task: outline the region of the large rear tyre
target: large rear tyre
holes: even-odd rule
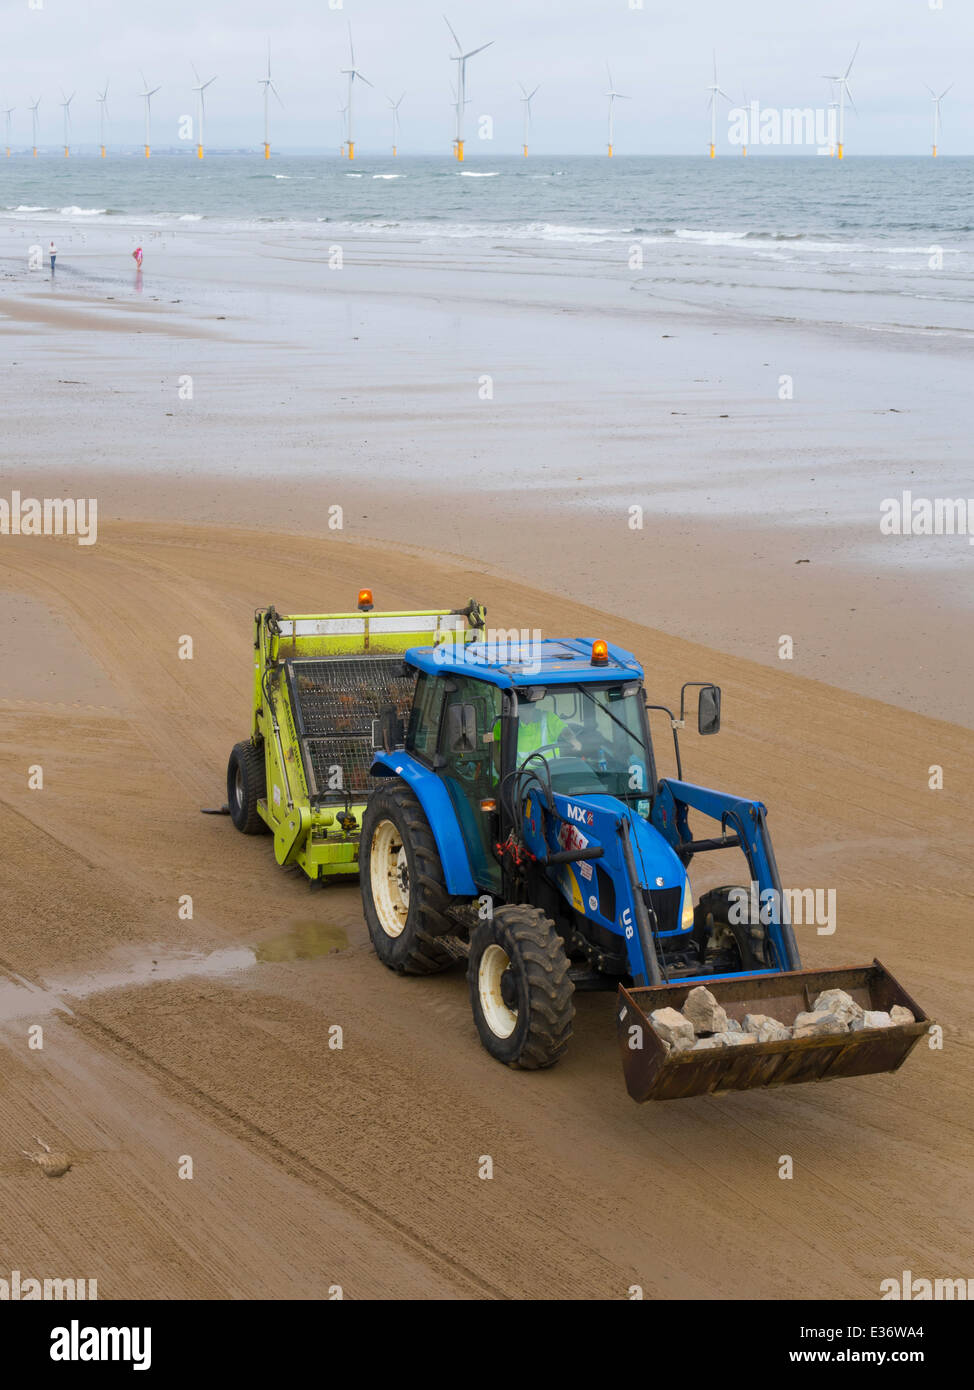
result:
[[[483,1046],[496,1059],[512,1067],[532,1070],[550,1067],[562,1057],[571,1039],[574,1014],[574,989],[564,945],[553,923],[541,909],[518,905],[496,907],[492,918],[479,923],[472,933],[468,969],[468,977],[473,1017]]]
[[[227,775],[227,796],[231,819],[236,828],[243,833],[251,835],[269,833],[269,829],[257,811],[257,800],[266,799],[266,775],[264,749],[246,740],[234,746],[229,759]]]
[[[450,900],[432,830],[417,797],[405,783],[396,782],[372,793],[363,817],[360,845],[360,881],[366,922],[375,952],[384,965],[400,974],[430,975],[448,969],[458,958],[439,939],[455,930],[445,913]]]

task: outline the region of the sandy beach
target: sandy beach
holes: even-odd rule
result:
[[[775,313],[713,286],[705,296],[627,267],[623,248],[558,253],[342,238],[343,269],[329,269],[328,238],[159,232],[137,288],[125,230],[59,230],[58,278],[26,270],[18,228],[0,242],[0,335],[6,354],[2,496],[97,498],[98,540],[0,535],[1,1030],[6,1047],[0,1098],[0,1263],[96,1275],[102,1298],[324,1298],[338,1284],[349,1298],[624,1298],[635,1283],[651,1298],[873,1298],[889,1274],[963,1272],[971,1240],[971,816],[974,805],[971,546],[966,536],[882,536],[879,504],[888,495],[968,496],[970,338],[956,324],[908,331]],[[765,801],[784,882],[836,888],[837,932],[798,939],[806,966],[882,961],[945,1029],[943,1050],[921,1046],[897,1074],[637,1108],[622,1087],[609,994],[580,994],[573,1050],[555,1070],[532,1075],[500,1068],[478,1045],[462,973],[398,980],[373,957],[355,884],[318,891],[276,868],[267,845],[198,810],[222,802],[227,751],[248,732],[252,610],[343,611],[366,584],[386,609],[485,601],[492,624],[617,640],[644,661],[650,693],[670,702],[686,679],[716,680],[725,690],[721,738],[685,745],[688,777]],[[35,1135],[73,1156],[72,1172],[52,1182],[21,1155]],[[477,1180],[481,1154],[495,1157],[495,1181]],[[345,1051],[328,1050],[328,1027],[346,1028]],[[27,1027],[40,1022],[44,1050],[28,1050]],[[28,789],[27,767],[41,764],[44,789]],[[794,1181],[778,1178],[781,1154],[795,1159]],[[194,660],[177,658],[182,635],[194,637]]]

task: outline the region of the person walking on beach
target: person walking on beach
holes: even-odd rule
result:
[[[143,250],[141,246],[138,246],[132,254],[138,269],[141,270],[143,258]]]
[[[57,250],[54,240],[51,240],[49,250],[51,269],[54,273]]]

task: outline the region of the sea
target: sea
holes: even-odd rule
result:
[[[801,317],[848,318],[847,304],[840,314],[831,295],[859,295],[856,320],[880,330],[968,336],[974,329],[974,159],[739,156],[703,158],[488,157],[480,153],[461,167],[452,158],[364,155],[352,162],[332,156],[210,153],[202,162],[185,153],[58,156],[44,151],[36,160],[19,151],[0,161],[0,222],[42,235],[61,227],[131,226],[139,237],[157,230],[285,231],[291,236],[328,240],[351,235],[443,245],[480,242],[514,251],[632,259],[634,268],[648,264],[661,288],[671,279],[681,300],[713,302],[715,293],[787,316],[789,293],[801,295]]]

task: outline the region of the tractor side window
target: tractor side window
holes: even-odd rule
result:
[[[487,682],[462,677],[451,681],[453,687],[447,697],[438,749],[440,775],[456,810],[474,879],[478,886],[491,890],[500,886],[499,868],[493,852],[492,819],[483,809],[482,802],[494,798],[497,781],[494,734],[500,717],[501,695],[499,688]]]
[[[435,752],[444,697],[444,681],[442,677],[421,673],[418,678],[405,744],[407,749],[430,763]]]

